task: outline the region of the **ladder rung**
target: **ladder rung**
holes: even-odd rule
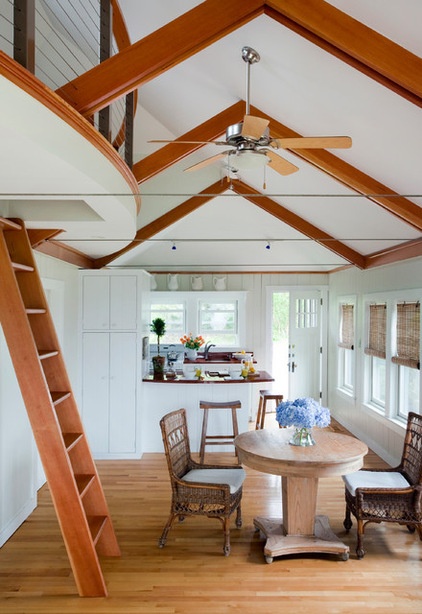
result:
[[[96,544],[108,519],[107,516],[87,516],[87,519],[89,527],[94,544]]]
[[[29,315],[43,314],[47,313],[47,310],[43,308],[26,308],[26,310],[25,310],[28,316]]]
[[[82,433],[63,433],[63,438],[67,451],[69,451],[82,439],[83,435]]]
[[[65,391],[67,392],[55,391],[50,392],[50,393],[53,403],[55,406],[57,405],[71,396],[71,392]]]
[[[39,356],[40,360],[43,360],[50,357],[56,356],[60,353],[56,350],[39,350]]]
[[[33,272],[34,270],[35,269],[31,266],[25,265],[20,263],[12,262],[12,268],[17,271],[24,272]]]
[[[75,478],[80,496],[83,497],[86,492],[95,479],[95,476],[91,474],[77,474],[79,475],[75,475]]]

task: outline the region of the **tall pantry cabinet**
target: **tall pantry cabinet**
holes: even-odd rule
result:
[[[149,298],[150,276],[147,272],[120,269],[115,271],[81,271],[80,300],[81,344],[81,413],[94,458],[99,459],[138,458],[142,455],[140,426],[142,376],[143,372],[142,339],[149,335]]]

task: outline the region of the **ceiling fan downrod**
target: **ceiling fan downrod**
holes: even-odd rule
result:
[[[250,115],[250,70],[251,64],[259,62],[260,56],[258,52],[252,48],[248,46],[244,46],[242,49],[242,58],[245,62],[247,64],[246,69],[246,115]]]

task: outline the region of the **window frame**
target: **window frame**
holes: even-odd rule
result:
[[[366,307],[365,314],[365,331],[367,336],[369,324],[369,303],[385,303],[387,308],[386,350],[385,367],[385,377],[386,385],[384,406],[379,405],[370,398],[371,361],[372,357],[364,354],[362,362],[362,377],[364,385],[364,394],[363,403],[366,408],[401,426],[405,426],[407,419],[407,412],[403,411],[402,404],[405,397],[401,384],[403,375],[400,369],[409,368],[394,363],[393,358],[396,348],[397,304],[405,302],[421,302],[422,293],[421,289],[397,291],[397,290],[364,295],[363,299]],[[419,408],[421,404],[422,392],[422,375],[419,369]],[[422,335],[420,340],[420,351],[422,348]]]
[[[337,387],[339,391],[348,397],[355,398],[356,384],[356,353],[355,349],[357,344],[356,340],[357,328],[357,300],[356,296],[343,296],[338,298],[338,317],[337,350]],[[353,343],[344,343],[342,338],[343,324],[343,306],[348,305],[353,306]]]
[[[199,311],[201,302],[208,302],[212,303],[237,301],[237,311],[238,343],[230,345],[217,345],[218,351],[233,351],[237,349],[245,348],[247,344],[246,333],[246,319],[247,291],[152,291],[150,297],[150,305],[157,303],[163,304],[170,303],[185,303],[185,324],[186,328],[182,334],[187,334],[191,332],[195,336],[203,333],[199,332],[200,320],[200,316]],[[206,342],[214,343],[212,337],[203,334]],[[165,337],[162,342],[166,344]]]

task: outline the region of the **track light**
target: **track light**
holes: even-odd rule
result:
[[[266,243],[268,244],[264,247],[268,250],[272,249],[271,248],[271,246],[269,242]]]
[[[173,241],[172,248],[171,248],[174,252],[177,248],[174,242]]]

